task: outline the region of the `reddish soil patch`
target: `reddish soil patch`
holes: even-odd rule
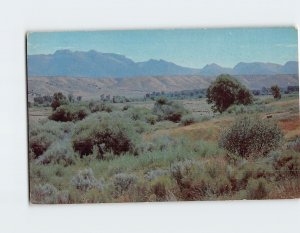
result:
[[[286,119],[283,119],[278,122],[279,126],[284,132],[287,138],[293,137],[297,135],[300,135],[300,117],[298,116],[294,116]]]

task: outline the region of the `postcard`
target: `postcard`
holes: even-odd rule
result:
[[[183,29],[32,32],[27,33],[28,155],[29,167],[30,202],[36,204],[50,204],[188,201],[259,199],[288,199],[300,197],[300,134],[298,46],[297,29],[293,27],[259,27],[255,28],[237,28]]]

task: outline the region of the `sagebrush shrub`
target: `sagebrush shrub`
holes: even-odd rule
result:
[[[136,121],[137,120],[145,121],[147,115],[151,114],[151,111],[149,109],[138,107],[132,107],[128,109],[125,114],[126,114],[127,117],[131,118],[131,119]]]
[[[185,126],[195,123],[196,121],[195,117],[194,117],[191,115],[186,115],[182,117],[181,120],[181,124]]]
[[[163,151],[178,144],[178,141],[173,138],[169,136],[158,136],[153,139],[153,143],[151,144],[152,148],[151,151],[156,150]]]
[[[146,118],[146,122],[150,124],[150,125],[154,125],[157,121],[158,117],[156,115],[150,114],[152,115],[147,115]]]
[[[250,199],[263,199],[267,197],[270,191],[270,189],[267,180],[263,178],[255,179],[253,179],[251,178],[248,183],[246,188],[247,196]]]
[[[58,140],[60,140],[66,135],[64,134],[70,133],[73,127],[73,123],[60,123],[53,121],[45,120],[47,121],[45,121],[41,123],[34,122],[34,123],[31,122],[29,126],[29,149],[30,157],[31,159],[35,159],[42,155],[49,147],[52,143]]]
[[[99,146],[99,153],[103,154],[106,152],[112,152],[117,155],[128,152],[134,152],[136,148],[137,141],[139,140],[138,135],[131,121],[114,115],[108,116],[104,115],[101,120],[95,119],[88,119],[78,124],[72,139],[74,150],[79,152],[81,156],[86,155],[92,154],[94,145]],[[105,145],[101,147],[100,145]]]
[[[89,113],[89,111],[85,106],[75,105],[77,104],[73,104],[71,105],[62,105],[56,108],[56,109],[49,117],[49,119],[56,121],[60,121],[64,122],[71,121],[76,121],[84,119]]]
[[[289,142],[287,146],[288,149],[291,149],[297,152],[300,152],[300,137],[298,137],[293,141]]]
[[[43,132],[35,136],[31,136],[29,139],[29,151],[31,151],[31,156],[34,160],[35,159],[42,155],[48,148],[57,138],[54,136],[48,133]]]
[[[231,182],[232,188],[235,191],[241,190],[246,188],[250,179],[260,179],[258,178],[270,179],[270,177],[274,176],[275,172],[271,164],[261,161],[261,163],[258,159],[255,163],[246,161],[243,162],[235,168],[231,174],[229,172],[227,175]]]
[[[92,113],[97,112],[103,112],[101,111],[107,112],[109,113],[113,111],[113,106],[107,103],[100,101],[93,101],[93,100],[89,102],[89,108]]]
[[[97,180],[94,176],[93,170],[89,168],[89,169],[80,170],[76,175],[72,177],[71,182],[72,185],[76,187],[76,189],[78,189],[82,191],[86,191],[89,189],[95,188],[102,192],[103,188],[103,181],[101,180]]]
[[[189,178],[189,176],[193,173],[193,169],[197,168],[198,166],[198,165],[195,161],[191,160],[185,160],[183,161],[179,161],[172,164],[170,170],[172,177],[176,180],[179,185],[181,185],[183,179],[185,178]]]
[[[140,120],[135,120],[137,121],[132,122],[132,124],[134,128],[137,133],[141,134],[150,130],[150,126],[145,122]]]
[[[279,177],[283,178],[284,177],[299,177],[300,175],[300,154],[295,151],[291,150],[290,151],[286,151],[282,153],[277,154],[274,159],[273,165]]]
[[[118,194],[122,194],[126,191],[137,182],[138,179],[136,175],[124,173],[118,173],[120,174],[116,174],[113,178],[113,183],[114,187]]]
[[[279,127],[272,121],[267,119],[263,120],[257,117],[247,116],[243,116],[236,119],[232,125],[228,128],[222,131],[219,141],[219,145],[223,148],[234,154],[244,157],[254,156],[255,157],[265,155],[272,150],[277,148],[280,144],[283,137],[283,135]]]
[[[164,183],[160,182],[157,182],[152,185],[152,191],[156,196],[156,200],[159,201],[165,200],[167,193],[167,191]]]
[[[31,200],[33,203],[48,204],[57,204],[55,203],[61,204],[65,204],[70,202],[69,197],[69,193],[66,191],[58,191],[56,187],[51,184],[45,183],[47,184],[40,184],[36,186],[33,187],[30,194],[31,196]]]
[[[45,153],[38,158],[37,162],[41,164],[51,164],[49,163],[56,164],[61,164],[65,166],[69,166],[70,165],[75,164],[75,157],[74,152],[71,145],[67,145],[69,144],[62,142],[58,142],[54,144],[53,144],[49,147]]]
[[[123,106],[122,111],[127,111],[130,107],[131,109],[131,105],[124,105],[124,108]]]
[[[32,200],[33,200],[40,203],[42,202],[46,204],[47,203],[55,203],[56,201],[57,190],[53,185],[49,184],[46,184],[42,185],[38,185],[33,188],[31,192],[31,194]]]
[[[180,121],[182,116],[188,113],[188,111],[184,108],[182,104],[178,102],[170,101],[164,97],[160,97],[156,102],[153,109],[153,113],[158,116],[158,120],[167,120],[175,122],[179,122]]]
[[[148,171],[145,175],[145,178],[150,181],[151,181],[159,177],[164,176],[168,173],[167,172],[166,170],[159,169],[156,169]]]

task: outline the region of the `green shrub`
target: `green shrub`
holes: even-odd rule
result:
[[[257,105],[259,104],[247,105],[239,105],[233,104],[235,105],[232,105],[225,111],[230,114],[233,113],[237,115],[244,114],[249,114],[261,112],[269,112],[271,109],[271,107],[263,104]]]
[[[31,136],[29,139],[29,152],[31,152],[31,156],[34,160],[35,159],[42,155],[55,140],[56,142],[57,137],[55,137],[55,136],[45,132],[44,132],[35,136]]]
[[[153,125],[155,124],[158,118],[156,115],[152,114],[151,110],[147,109],[148,108],[135,107],[132,107],[128,108],[125,114],[125,117],[127,117],[135,121],[140,121]]]
[[[137,121],[132,122],[132,126],[133,126],[135,131],[140,134],[144,133],[150,130],[150,126],[146,123],[145,122],[140,120],[135,120]]]
[[[146,179],[150,181],[154,180],[159,177],[164,176],[168,173],[166,170],[159,169],[156,169],[148,171],[145,175],[145,179]]]
[[[112,115],[104,115],[100,120],[96,118],[91,118],[79,123],[76,128],[72,138],[73,146],[74,150],[79,152],[81,156],[86,155],[92,154],[94,145],[99,146],[99,153],[103,154],[111,151],[117,155],[128,152],[134,153],[137,143],[139,139],[137,132],[136,132],[132,122],[126,118],[124,119],[120,117]],[[101,148],[100,145],[105,145]]]
[[[190,125],[196,122],[195,116],[194,118],[192,115],[186,115],[182,117],[181,120],[181,124],[185,126]]]
[[[122,111],[127,111],[130,107],[131,109],[131,105],[127,105],[129,104],[125,105],[124,106],[122,109]]]
[[[152,146],[151,150],[154,151],[156,150],[163,151],[171,147],[174,147],[176,144],[179,145],[178,141],[173,138],[169,136],[158,136],[153,139],[153,142],[151,146]]]
[[[129,108],[126,112],[126,116],[133,120],[140,120],[144,121],[146,116],[152,112],[149,109],[137,107],[133,107]]]
[[[51,184],[45,183],[47,184],[40,184],[36,186],[31,190],[30,199],[32,203],[45,204],[66,204],[70,202],[69,197],[69,193],[66,191],[59,191]]]
[[[154,194],[155,194],[156,200],[157,201],[162,201],[166,200],[167,194],[167,187],[165,187],[169,184],[166,184],[165,180],[161,179],[157,179],[159,180],[154,181],[152,185],[151,184],[151,189]]]
[[[63,138],[65,134],[70,132],[73,128],[73,124],[71,123],[60,123],[53,121],[52,121],[47,120],[40,123],[36,122],[30,122],[29,125],[29,149],[30,157],[31,159],[35,159],[44,153],[52,143]]]
[[[231,105],[226,111],[226,112],[231,114],[232,113],[236,114],[237,115],[241,114],[250,113],[249,109],[245,106],[243,105]]]
[[[60,92],[56,93],[55,92],[52,98],[52,101],[51,106],[53,110],[56,110],[59,106],[64,105],[68,103],[66,96],[65,96]]]
[[[50,119],[56,121],[60,121],[64,122],[71,121],[76,121],[84,119],[89,113],[89,111],[86,107],[74,104],[70,105],[63,105],[57,108],[56,109],[49,118]]]
[[[267,119],[263,120],[257,117],[247,116],[238,117],[234,122],[229,128],[222,131],[219,141],[219,145],[223,148],[234,154],[244,157],[255,156],[260,156],[265,155],[272,150],[277,148],[280,144],[283,137],[283,135],[280,129],[274,122]]]
[[[178,102],[170,101],[166,98],[164,97],[160,97],[156,102],[153,109],[153,113],[158,116],[158,120],[167,120],[175,122],[179,122],[180,121],[182,116],[188,113],[188,111],[184,108],[182,104]]]
[[[71,132],[74,126],[74,123],[72,122],[58,122],[47,119],[43,119],[38,122],[29,122],[29,136],[35,136],[42,132],[45,132],[53,135],[56,137],[63,138],[65,134]]]
[[[275,170],[277,171],[278,177],[284,178],[285,177],[299,177],[300,175],[300,155],[298,152],[291,150],[287,150],[287,151],[280,153],[276,154],[273,159],[274,159],[273,165]]]
[[[89,102],[89,108],[92,113],[97,112],[103,112],[101,111],[107,112],[109,113],[113,111],[113,106],[107,103],[100,101],[93,101],[93,100]]]
[[[75,159],[74,152],[71,146],[65,143],[61,142],[56,142],[58,143],[53,144],[38,158],[37,163],[44,164],[61,164],[65,166],[69,166],[70,165],[75,164]]]
[[[234,169],[232,168],[231,167],[231,172],[227,172],[227,177],[230,179],[232,188],[233,191],[237,191],[241,190],[246,189],[247,186],[250,179],[257,179],[262,178],[270,180],[276,173],[271,163],[270,164],[266,161],[264,161],[261,159],[255,162],[243,161],[241,161],[241,164],[237,164]]]
[[[246,188],[247,196],[248,199],[263,199],[267,197],[270,191],[270,189],[267,180],[263,178],[258,178],[260,179],[250,179]]]
[[[135,184],[136,184],[137,180],[138,180],[136,176],[131,174],[123,173],[118,173],[120,174],[116,174],[113,178],[113,184],[115,189],[118,194],[122,194]]]
[[[99,190],[100,191],[102,191],[104,186],[102,180],[97,180],[94,176],[93,170],[89,168],[89,169],[80,170],[76,175],[72,177],[71,182],[71,183],[75,188],[80,190],[82,191],[86,191],[90,189],[95,188]]]
[[[191,176],[193,172],[194,169],[198,169],[198,165],[195,161],[191,160],[185,160],[183,161],[179,161],[172,164],[170,170],[172,176],[176,181],[179,184],[177,185],[182,185],[183,180],[186,179],[191,178]]]
[[[227,178],[225,166],[221,163],[216,161],[211,161],[205,164],[190,160],[186,160],[175,163],[171,165],[171,175],[176,181],[179,188],[181,197],[185,200],[192,200],[209,199],[226,194],[230,193],[231,189],[231,181]]]
[[[298,136],[295,140],[288,143],[287,148],[293,150],[297,152],[300,152],[300,137]]]
[[[152,115],[147,115],[146,118],[146,122],[150,124],[151,125],[153,125],[157,122],[158,118],[156,115],[150,114]]]

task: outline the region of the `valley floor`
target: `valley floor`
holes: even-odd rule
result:
[[[52,112],[51,107],[30,107],[28,111],[29,131],[30,199],[32,203],[75,203],[120,202],[170,201],[260,199],[300,198],[300,131],[299,102],[298,95],[286,95],[280,100],[275,100],[270,97],[259,97],[251,106],[234,106],[222,114],[214,114],[211,110],[205,99],[179,100],[196,120],[186,125],[182,122],[160,121],[150,123],[145,121],[151,113],[155,101],[118,104],[113,104],[113,110],[109,113],[98,112],[90,113],[84,120],[73,122],[58,122],[48,119]],[[234,122],[236,118],[245,114],[276,122],[284,134],[284,139],[279,148],[262,157],[243,158],[232,155],[219,146],[220,133]],[[127,119],[130,124],[129,128],[136,129],[138,133],[137,144],[137,152],[128,152],[118,155],[112,152],[99,153],[99,148],[93,147],[92,153],[86,156],[81,156],[74,148],[74,142],[84,134],[89,132],[86,127],[99,127],[89,122],[96,122],[107,115],[113,119]],[[38,156],[31,151],[32,145],[39,145],[43,151]]]

